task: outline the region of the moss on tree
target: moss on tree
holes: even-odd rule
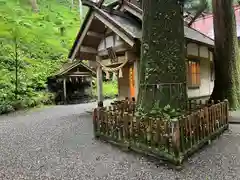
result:
[[[145,112],[149,112],[152,108],[157,106],[163,108],[168,105],[172,108],[176,109],[185,107],[187,97],[186,88],[186,71],[184,47],[184,28],[182,12],[182,8],[180,4],[178,4],[176,0],[170,0],[166,1],[162,0],[158,1],[154,0],[154,1],[143,0],[143,31],[140,67],[140,84],[138,102],[139,107]]]

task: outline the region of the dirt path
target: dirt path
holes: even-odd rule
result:
[[[223,135],[220,139],[216,141],[209,147],[204,149],[185,163],[185,167],[181,172],[177,172],[155,161],[150,161],[138,155],[123,152],[107,144],[102,143],[93,139],[91,116],[87,111],[91,111],[96,103],[88,103],[88,104],[65,106],[59,106],[7,116],[0,116],[0,179],[9,179],[13,180],[22,179],[29,179],[33,180],[44,179],[64,179],[68,180],[72,179],[81,180],[101,179],[118,180],[153,180],[173,180],[177,179],[182,180],[186,179],[199,180],[240,180],[240,125],[231,125],[231,130]]]

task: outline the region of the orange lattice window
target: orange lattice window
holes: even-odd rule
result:
[[[200,86],[201,81],[200,74],[200,61],[198,60],[188,60],[188,87],[193,88],[199,88]]]

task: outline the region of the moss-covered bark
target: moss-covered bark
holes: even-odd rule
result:
[[[240,99],[240,89],[239,82],[240,78],[239,63],[239,59],[238,44],[236,30],[236,26],[235,15],[232,6],[234,0],[213,0],[214,27],[215,39],[215,55],[214,59],[215,63],[215,84],[213,92],[211,98],[215,100],[219,100],[228,99],[230,104],[230,108],[235,108],[239,107]]]
[[[143,32],[140,67],[140,82],[138,100],[138,104],[146,113],[156,105],[160,107],[163,107],[169,104],[171,108],[184,108],[187,99],[186,86],[186,72],[184,46],[184,31],[182,11],[181,5],[175,0],[143,0],[142,5],[144,13],[143,16]]]

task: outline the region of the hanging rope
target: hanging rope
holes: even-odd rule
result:
[[[113,72],[120,71],[118,70],[122,69],[122,67],[126,65],[128,61],[128,59],[125,59],[125,60],[122,64],[117,67],[113,68],[107,67],[100,62],[98,61],[95,62],[99,63],[104,71]]]

